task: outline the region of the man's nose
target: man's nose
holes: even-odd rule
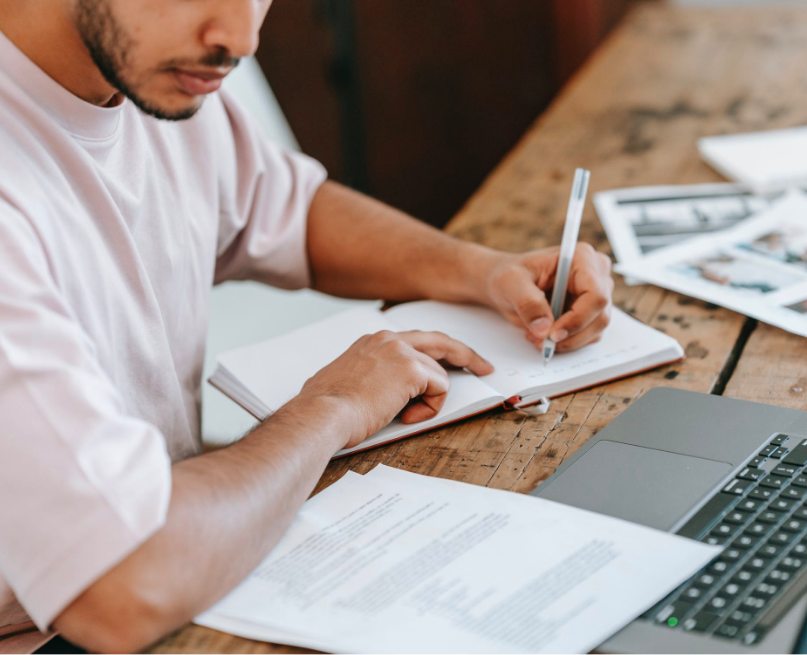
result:
[[[205,26],[202,36],[203,45],[212,50],[220,48],[226,50],[231,57],[236,58],[246,57],[254,54],[257,49],[259,41],[259,30],[266,13],[266,3],[259,0],[230,0],[215,4],[220,8]]]

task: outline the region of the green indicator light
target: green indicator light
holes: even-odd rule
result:
[[[670,627],[674,627],[677,625],[678,621],[678,619],[674,617],[670,617],[667,622]]]

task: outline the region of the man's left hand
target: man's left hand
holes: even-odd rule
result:
[[[579,243],[576,249],[570,274],[564,313],[555,321],[552,314],[550,300],[559,258],[559,247],[549,248],[518,255],[503,255],[501,260],[492,270],[488,278],[487,291],[489,303],[515,325],[525,329],[525,337],[540,349],[545,338],[550,337],[557,343],[556,352],[567,352],[598,341],[609,322],[612,307],[611,300],[614,284],[610,274],[611,262],[607,256],[594,250],[589,244]]]

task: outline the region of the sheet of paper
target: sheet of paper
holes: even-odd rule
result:
[[[625,522],[537,498],[411,474],[380,467],[362,478],[340,481],[305,505],[281,543],[245,582],[198,620],[217,629],[249,630],[252,635],[287,636],[288,642],[335,651],[370,652],[588,652],[707,564],[720,549]]]
[[[698,147],[704,160],[732,181],[748,184],[759,191],[782,189],[793,186],[804,186],[807,182],[807,158],[804,154],[807,150],[807,126],[797,128],[708,137],[699,140]]]
[[[549,387],[598,374],[601,381],[609,377],[601,373],[605,367],[611,367],[677,346],[676,342],[666,335],[640,323],[619,310],[613,309],[611,322],[599,342],[570,353],[557,353],[545,367],[540,352],[524,338],[524,331],[512,325],[493,310],[481,307],[422,301],[399,306],[389,310],[389,320],[403,329],[435,330],[444,332],[470,346],[495,365],[496,371],[484,378],[485,382],[507,398],[533,387]]]
[[[783,192],[756,195],[745,186],[729,184],[704,184],[700,185],[639,187],[604,191],[595,195],[593,201],[614,253],[620,263],[628,262],[661,248],[676,244],[695,237],[732,227],[767,207],[782,196]],[[634,284],[639,282],[631,278],[628,282]]]
[[[800,335],[807,336],[807,194],[794,190],[762,212],[732,228],[656,251],[641,259],[620,264],[615,268],[619,273],[723,306]]]

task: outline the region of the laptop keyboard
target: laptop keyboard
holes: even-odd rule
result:
[[[724,552],[710,564],[648,612],[641,618],[672,629],[706,634],[751,645],[761,640],[764,635],[807,590],[807,452],[807,438],[779,433],[728,483],[707,502],[677,534],[707,543],[726,546]]]

